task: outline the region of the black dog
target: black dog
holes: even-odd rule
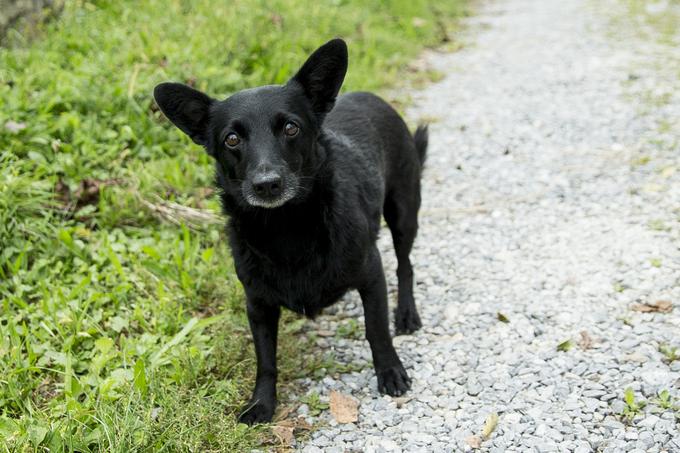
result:
[[[180,129],[214,156],[223,209],[229,217],[229,236],[237,273],[247,295],[247,313],[254,340],[257,359],[257,378],[252,398],[239,420],[248,424],[271,421],[276,403],[276,353],[278,322],[281,306],[312,318],[351,289],[358,289],[363,303],[367,336],[371,349],[380,392],[398,396],[410,388],[410,380],[393,346],[389,331],[387,293],[381,258],[375,244],[383,214],[390,229],[398,260],[398,305],[395,324],[397,333],[411,333],[421,326],[413,296],[413,273],[409,255],[417,230],[417,215],[420,203],[420,178],[427,147],[427,129],[419,126],[413,137],[398,113],[377,96],[367,93],[349,93],[336,99],[347,70],[347,48],[345,42],[335,38],[314,52],[294,77],[284,86],[264,86],[239,92],[220,102],[185,85],[166,82],[155,87],[154,96],[161,110]]]

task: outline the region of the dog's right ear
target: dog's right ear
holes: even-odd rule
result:
[[[191,138],[196,144],[207,146],[207,127],[210,107],[213,102],[213,99],[201,92],[183,84],[177,83],[161,83],[154,88],[154,97],[157,104],[168,119]]]
[[[341,39],[333,39],[319,48],[311,55],[291,81],[299,84],[312,104],[315,113],[321,118],[332,109],[346,74],[348,63],[348,53],[346,43]]]

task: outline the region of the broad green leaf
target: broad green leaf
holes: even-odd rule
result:
[[[570,339],[560,343],[557,347],[557,351],[566,352],[570,350],[573,346],[573,344],[571,340]]]
[[[98,338],[95,342],[95,348],[101,352],[102,354],[106,354],[108,352],[112,349],[114,345],[114,341],[110,338],[106,337]]]
[[[635,398],[633,388],[627,387],[624,393],[624,399],[627,405],[632,407],[635,403]]]
[[[134,368],[134,385],[137,390],[143,395],[145,395],[147,391],[147,379],[145,365],[144,361],[141,358],[136,361]]]
[[[48,429],[42,426],[37,425],[33,425],[28,428],[28,435],[29,439],[34,447],[38,447],[42,443],[46,436],[49,431]]]
[[[212,248],[208,248],[203,251],[201,257],[202,259],[205,263],[209,263],[211,260],[214,253],[214,249],[211,247]]]

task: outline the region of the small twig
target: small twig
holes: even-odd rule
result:
[[[185,224],[193,229],[199,229],[203,228],[207,225],[222,223],[224,219],[213,211],[193,208],[181,205],[180,204],[164,200],[155,195],[157,202],[153,203],[138,195],[139,201],[153,214],[160,219],[178,225]]]
[[[136,85],[137,78],[141,68],[141,64],[135,64],[133,70],[133,72],[128,83],[127,97],[129,98],[133,97]]]

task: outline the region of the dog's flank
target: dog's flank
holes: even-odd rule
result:
[[[368,339],[381,393],[400,395],[410,387],[410,380],[392,344],[388,322],[387,291],[380,256],[375,244],[383,215],[391,231],[398,262],[398,302],[395,314],[396,333],[410,333],[421,327],[413,296],[413,273],[409,256],[417,230],[417,214],[420,204],[420,178],[427,150],[427,127],[420,126],[412,136],[401,118],[387,103],[371,93],[351,93],[337,97],[347,69],[347,48],[343,41],[335,38],[314,52],[288,84],[243,90],[220,102],[182,84],[166,83],[155,88],[154,96],[165,115],[214,157],[223,210],[229,215],[228,232],[237,275],[243,284],[247,300],[247,311],[257,358],[257,375],[253,396],[239,419],[245,423],[270,422],[276,405],[276,347],[280,306],[311,317],[341,298],[349,290],[358,288],[363,304]]]

